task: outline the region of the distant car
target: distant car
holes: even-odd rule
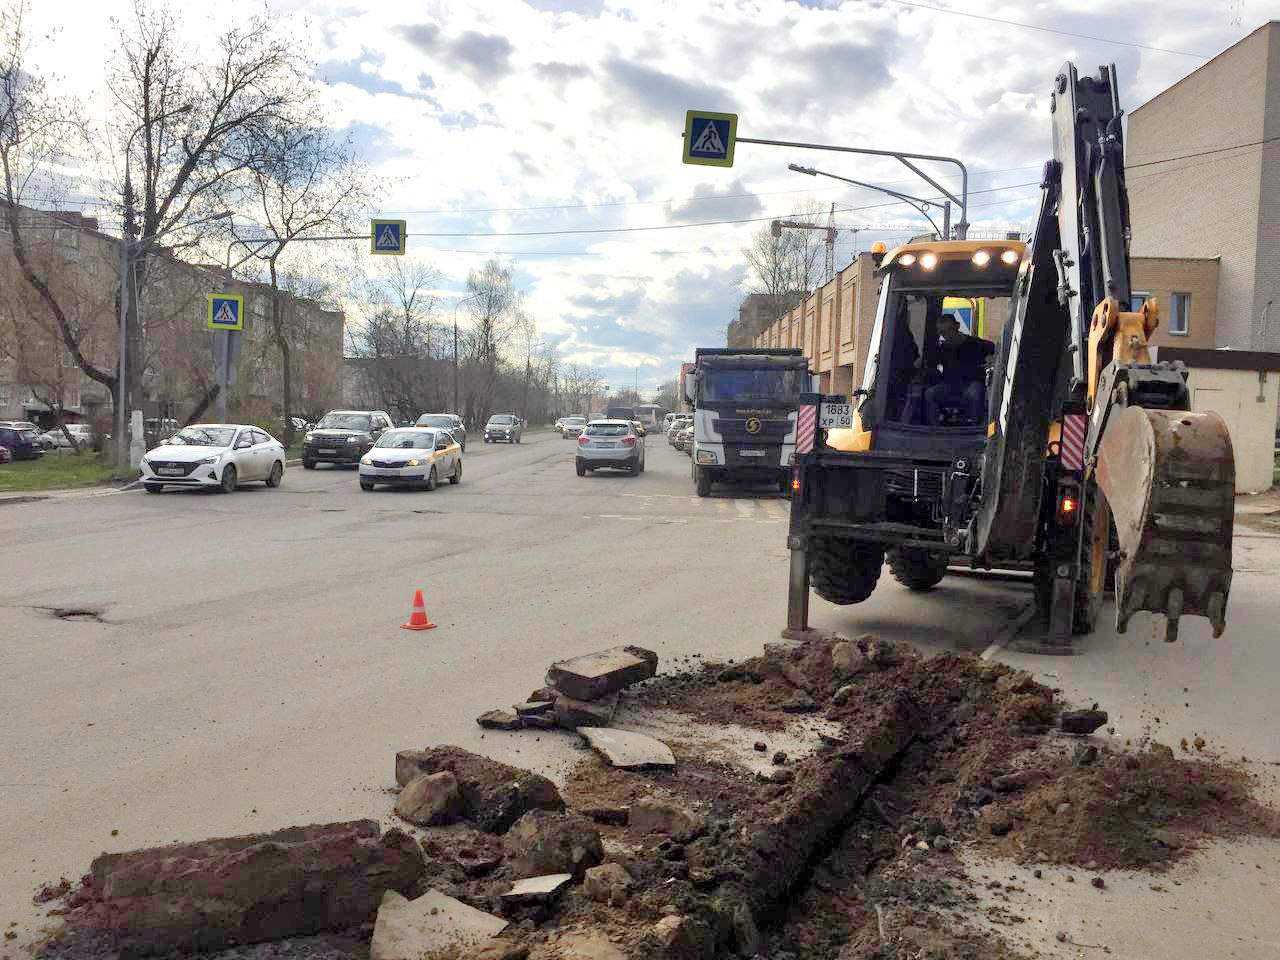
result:
[[[484,428],[484,442],[488,443],[501,441],[519,444],[522,436],[523,428],[520,419],[514,415],[499,414],[490,417]]]
[[[673,446],[678,446],[678,439],[679,435],[684,429],[692,424],[692,418],[688,417],[677,417],[672,423],[667,432],[668,442]]]
[[[240,424],[193,424],[181,429],[162,444],[148,451],[140,463],[140,477],[147,493],[159,493],[167,486],[216,488],[224,493],[231,493],[242,483],[260,481],[273,488],[280,486],[285,468],[285,448],[279,441],[256,426]]]
[[[693,426],[691,421],[677,431],[675,444],[676,448],[690,454],[692,453],[692,442]]]
[[[40,458],[43,452],[40,436],[35,430],[10,426],[0,426],[0,446],[7,448],[10,452],[12,460],[32,460]]]
[[[463,451],[451,430],[412,427],[389,430],[382,435],[367,454],[361,458],[359,468],[359,483],[362,490],[372,491],[376,485],[411,486],[434,490],[438,482],[446,478],[453,484],[459,483],[462,476]]]
[[[12,462],[13,458],[9,448],[5,446],[0,446],[0,464],[7,464]]]
[[[644,472],[644,442],[631,421],[607,419],[589,422],[578,439],[575,462],[577,475],[581,477],[597,469],[605,468],[622,469],[634,476]]]
[[[0,428],[8,428],[34,434],[36,438],[35,445],[41,451],[52,449],[53,445],[50,441],[45,439],[44,432],[38,425],[30,421],[0,421]]]
[[[453,414],[424,414],[419,417],[414,425],[421,428],[443,429],[449,431],[464,453],[466,446],[466,431],[461,417]]]
[[[81,423],[66,424],[66,431],[70,433],[76,444],[82,449],[92,447],[94,443],[94,436],[90,425]],[[56,448],[71,448],[72,444],[60,427],[43,433],[41,439],[46,441],[49,449]]]
[[[566,439],[579,437],[587,424],[587,418],[578,416],[573,416],[565,418],[561,429],[562,437]]]
[[[384,411],[335,410],[325,414],[312,430],[305,435],[302,453],[303,468],[314,469],[319,462],[357,465],[384,431],[392,428],[391,417]]]

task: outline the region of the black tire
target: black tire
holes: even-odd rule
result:
[[[452,485],[456,485],[461,482],[462,474],[462,459],[457,457],[453,472],[449,479]]]
[[[1109,507],[1102,492],[1094,483],[1089,483],[1081,519],[1083,526],[1079,573],[1073,593],[1073,635],[1089,634],[1095,629],[1106,592],[1111,565],[1108,558],[1110,552],[1112,519]]]
[[[577,461],[575,467],[576,465],[576,470],[577,476],[582,477],[586,475],[587,471],[585,465],[581,461]]]
[[[889,550],[886,557],[892,576],[902,585],[913,591],[927,591],[936,586],[946,575],[949,558],[947,554],[909,547],[896,547]]]
[[[712,480],[709,471],[699,468],[695,466],[694,475],[697,496],[705,498],[710,495],[712,487]]]
[[[638,461],[633,461],[627,465],[626,470],[627,475],[633,477],[638,475],[640,471]]]
[[[438,484],[438,479],[436,469],[434,465],[432,465],[425,481],[424,486],[427,491],[434,491]]]
[[[864,601],[873,593],[884,562],[884,551],[880,545],[829,537],[814,537],[811,542],[809,552],[810,582],[816,593],[825,600],[840,605],[847,605]]]
[[[228,464],[224,469],[219,488],[220,492],[226,494],[232,493],[237,489],[238,477],[237,471],[234,465]]]
[[[304,458],[302,462],[304,469],[309,470],[315,470],[317,465],[315,461],[310,459]]]
[[[376,485],[372,482],[361,480],[359,483],[361,489],[366,492],[374,491]]]
[[[163,488],[161,484],[149,483],[144,484],[144,488],[147,493],[158,494],[162,492]]]
[[[267,487],[276,488],[280,486],[284,472],[282,463],[279,461],[275,461],[270,472],[268,477],[265,482]]]

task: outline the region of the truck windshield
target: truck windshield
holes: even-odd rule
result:
[[[702,399],[709,401],[724,401],[733,402],[760,401],[797,402],[800,391],[800,381],[799,370],[773,369],[739,369],[709,370],[704,373],[701,387]]]

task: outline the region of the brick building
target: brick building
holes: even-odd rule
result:
[[[1181,345],[1270,351],[1280,348],[1280,23],[1271,20],[1129,114],[1126,153],[1127,178],[1132,224],[1132,253],[1171,284],[1161,303],[1162,330],[1173,339],[1180,321],[1173,295],[1190,293],[1192,331]],[[1215,339],[1208,342],[1194,333],[1202,299],[1190,288],[1198,276],[1205,296],[1214,298]],[[1215,293],[1204,275],[1186,266],[1190,258],[1219,262]]]

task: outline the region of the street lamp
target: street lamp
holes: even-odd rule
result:
[[[941,229],[927,211],[933,206],[930,201],[903,193],[881,186],[860,181],[792,163],[787,166],[789,170],[815,177],[820,175],[861,187],[879,191],[899,199],[914,207],[927,219],[938,233],[941,239],[949,239],[950,227],[950,200],[944,202],[944,224]]]
[[[459,384],[459,363],[458,340],[457,309],[461,304],[477,298],[482,294],[477,293],[461,299],[455,303],[453,310],[453,414],[460,417]]]
[[[132,272],[133,242],[130,233],[133,216],[133,196],[130,172],[130,156],[134,139],[148,122],[144,121],[136,126],[127,140],[125,154],[125,175],[122,196],[123,200],[120,263],[120,295],[116,417],[116,458],[118,467],[124,467],[128,462],[128,445],[126,441],[126,412],[128,398],[126,368],[127,358],[127,322],[129,287],[129,278]],[[162,113],[149,122],[158,122],[169,117],[189,113],[194,107],[188,103],[166,113]],[[155,238],[149,236],[138,239],[140,244]]]

